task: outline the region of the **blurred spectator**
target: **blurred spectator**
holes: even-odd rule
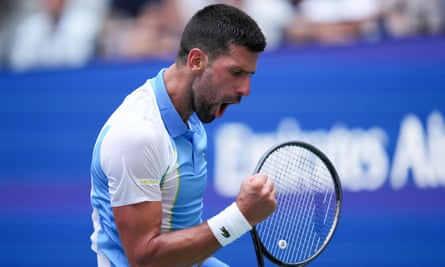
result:
[[[222,3],[234,5],[242,9],[256,20],[266,36],[269,50],[277,49],[283,42],[298,44],[306,43],[339,44],[343,45],[362,41],[371,42],[382,41],[384,37],[398,38],[418,36],[436,35],[444,32],[445,22],[445,0],[186,0],[37,0],[0,0],[0,65],[8,65],[17,70],[45,67],[81,66],[93,58],[111,59],[170,58],[174,57],[184,25],[196,11],[209,4]]]
[[[234,5],[242,9],[257,21],[266,36],[268,43],[268,49],[272,49],[281,44],[283,29],[292,13],[292,7],[287,0],[164,0],[138,0],[132,1],[112,0],[109,11],[101,31],[99,41],[99,57],[106,59],[136,59],[150,57],[165,58],[175,56],[181,33],[185,24],[196,11],[207,5],[215,3],[224,3]]]
[[[170,57],[177,49],[182,28],[181,20],[175,0],[140,0],[136,1],[113,1],[111,5],[103,25],[98,43],[98,56],[107,59],[137,59],[149,57]]]
[[[217,1],[215,0],[186,0],[188,1],[180,0],[176,0],[177,4],[178,11],[180,15],[182,22],[181,22],[184,26],[192,16],[194,14],[200,9],[208,5],[217,3]]]
[[[445,9],[445,1],[441,0],[384,0],[384,10],[385,14],[384,18],[386,33],[391,37],[407,37],[420,36],[435,35],[444,31]]]
[[[284,37],[283,38],[284,29],[291,19],[293,12],[293,8],[289,1],[290,0],[243,0],[239,1],[241,5],[240,8],[242,9],[256,20],[267,39],[267,49],[271,50],[275,49],[281,45]]]
[[[25,70],[39,67],[50,68],[68,66],[79,66],[86,63],[94,54],[95,39],[101,18],[100,14],[95,13],[72,2],[67,0],[39,0],[39,9],[19,22],[12,37],[9,54],[10,54],[9,63],[12,68],[18,70]]]
[[[1,1],[0,2],[0,64],[1,66],[6,64],[6,53],[8,42],[7,43],[7,38],[10,34],[9,33],[11,29],[11,23],[10,23],[13,19],[13,11],[15,8],[15,2],[12,0],[3,0]]]
[[[293,8],[289,1],[290,0],[220,0],[215,2],[233,5],[241,9],[251,16],[258,24],[262,30],[267,40],[267,50],[272,50],[277,48],[282,42],[284,29],[292,17],[293,12]]]
[[[156,2],[160,2],[157,0],[111,0],[109,11],[111,13],[114,15],[122,17],[127,17],[136,18],[145,5]]]
[[[380,0],[305,0],[301,1],[293,1],[295,8],[294,16],[285,30],[285,37],[287,42],[298,43],[312,42],[326,44],[349,44],[365,38],[375,39],[375,35],[379,33],[379,20],[381,12]]]

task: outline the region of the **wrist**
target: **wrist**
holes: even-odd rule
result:
[[[252,227],[244,216],[239,209],[236,203],[234,201],[232,204],[218,214],[211,218],[207,222],[210,229],[215,237],[222,246],[225,246],[231,243],[243,235],[243,234],[252,229]]]

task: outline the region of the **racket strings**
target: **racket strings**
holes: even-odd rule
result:
[[[300,147],[294,146],[289,147],[285,146],[268,156],[260,170],[274,180],[277,191],[277,208],[273,215],[257,226],[257,230],[264,247],[276,258],[284,262],[300,262],[315,254],[323,245],[327,239],[334,223],[335,211],[335,190],[330,172],[322,161],[310,151]]]

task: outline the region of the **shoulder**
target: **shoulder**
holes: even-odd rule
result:
[[[136,151],[145,149],[162,150],[166,148],[170,143],[170,137],[158,112],[156,109],[148,107],[143,107],[142,103],[134,103],[131,110],[123,112],[116,117],[110,124],[109,130],[104,141],[105,146],[108,141],[114,148],[121,147],[121,152],[130,151]]]
[[[151,148],[155,149],[157,147],[162,146],[169,142],[168,134],[166,135],[162,125],[152,120],[131,120],[111,125],[103,143],[104,146],[109,145],[113,147],[113,150],[119,150],[121,153],[141,150],[147,148]]]
[[[131,93],[113,114],[107,123],[109,129],[103,142],[104,146],[110,145],[113,151],[118,150],[120,153],[141,152],[148,149],[156,151],[161,151],[170,150],[171,140],[169,135],[162,120],[158,106],[153,92],[147,83]]]

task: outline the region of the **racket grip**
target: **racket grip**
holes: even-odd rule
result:
[[[259,239],[259,238],[254,228],[250,233],[251,233],[251,237],[254,245],[256,257],[257,259],[258,267],[264,267],[264,263],[263,254],[261,249],[261,245]]]

